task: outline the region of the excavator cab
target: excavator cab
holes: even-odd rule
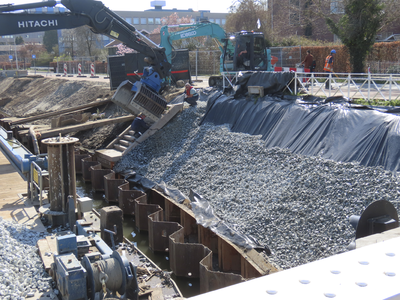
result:
[[[264,35],[261,33],[253,32],[249,32],[241,31],[243,32],[236,33],[234,39],[231,39],[231,41],[235,46],[235,50],[233,64],[234,69],[231,71],[250,70],[268,70],[268,55],[267,50],[265,46]]]
[[[235,34],[225,41],[225,52],[223,58],[224,71],[234,71],[257,70],[271,70],[268,66],[269,58],[269,52],[266,48],[263,33],[242,31]]]
[[[221,57],[221,63],[223,67],[223,72],[254,71],[273,71],[271,60],[271,52],[266,47],[263,33],[259,32],[252,32],[243,31],[233,34],[228,38],[224,39],[224,51]],[[209,83],[210,86],[222,86],[223,79],[222,75],[210,76]]]

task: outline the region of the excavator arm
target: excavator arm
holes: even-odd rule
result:
[[[234,52],[234,46],[230,42],[228,37],[225,31],[218,24],[209,22],[202,22],[193,24],[169,25],[166,25],[161,28],[160,33],[161,37],[161,41],[160,46],[166,49],[165,53],[169,62],[171,62],[172,58],[172,48],[173,50],[172,41],[196,37],[205,36],[209,37],[214,38],[221,52],[220,64],[221,68],[221,73],[223,70],[223,58],[226,56],[232,56]],[[184,28],[179,31],[169,32],[168,28],[177,28]]]
[[[166,49],[166,55],[169,62],[171,62],[172,57],[172,41],[196,37],[204,36],[208,36],[216,39],[219,48],[223,53],[223,45],[226,38],[226,34],[224,30],[218,25],[214,23],[196,23],[194,24],[166,25],[161,28],[160,33],[161,37],[161,41],[160,46]],[[179,31],[169,32],[168,28],[184,28]]]
[[[41,2],[29,4],[17,5],[4,5],[0,6],[0,35],[6,35],[62,29],[69,29],[87,25],[94,33],[101,34],[120,41],[130,48],[146,55],[145,61],[152,67],[151,74],[154,70],[159,76],[159,80],[165,78],[170,74],[171,65],[168,61],[165,54],[165,49],[155,44],[144,36],[122,18],[106,7],[101,1],[87,0],[61,0],[61,4],[69,11],[56,13],[32,13],[20,12],[31,8],[48,7],[53,7],[59,2],[53,1]]]

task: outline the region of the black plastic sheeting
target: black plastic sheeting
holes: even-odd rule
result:
[[[262,86],[264,89],[264,95],[271,94],[276,94],[282,92],[286,88],[287,84],[291,82],[294,77],[294,72],[247,72],[242,74],[238,77],[236,85],[234,89],[235,93],[234,96],[236,97],[241,95],[246,92],[248,86]],[[294,87],[294,81],[293,84]]]
[[[370,107],[351,105],[344,98],[338,97],[325,99],[314,97],[299,98],[294,96],[267,96],[257,99],[236,94],[229,97],[217,91],[209,96],[206,113],[200,123],[208,122],[218,125],[228,124],[233,132],[240,132],[255,135],[261,135],[267,148],[275,147],[286,148],[295,153],[310,156],[320,156],[324,158],[342,162],[357,162],[366,166],[381,166],[386,170],[399,171],[400,127],[400,117],[396,115],[397,110],[379,108],[374,110]]]
[[[165,182],[156,183],[138,174],[133,170],[128,170],[120,174],[124,176],[124,179],[135,184],[135,189],[145,192],[151,189],[157,190],[176,202],[182,204],[184,200],[189,198],[191,202],[192,210],[195,216],[197,223],[230,241],[240,247],[247,249],[252,249],[265,250],[268,255],[272,253],[267,246],[262,245],[255,239],[249,236],[247,236],[241,233],[236,229],[229,226],[215,215],[211,206],[210,206],[208,201],[198,194],[190,190],[190,195],[187,197],[176,188],[168,187]]]

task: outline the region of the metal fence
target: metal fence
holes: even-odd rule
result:
[[[211,50],[209,51],[190,51],[189,53],[190,67],[192,76],[201,75],[211,75],[220,73],[220,61],[221,51],[217,50]]]
[[[277,67],[290,67],[294,68],[297,64],[301,63],[302,59],[301,46],[292,46],[290,47],[272,47],[268,48],[271,50],[271,55],[277,57],[279,61],[274,65]]]
[[[312,73],[296,72],[292,81],[288,83],[286,89],[294,94],[299,92],[322,97],[330,97],[339,96],[351,99],[362,99],[366,101],[393,101],[400,100],[400,74],[389,74],[353,73]]]
[[[400,61],[393,62],[387,61],[370,61],[365,64],[370,68],[370,73],[389,74],[400,74]]]

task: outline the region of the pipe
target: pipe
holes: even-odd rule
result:
[[[34,150],[34,154],[40,154],[40,152],[37,139],[36,136],[36,134],[34,130],[34,126],[32,126],[29,128],[29,132],[31,136]]]

